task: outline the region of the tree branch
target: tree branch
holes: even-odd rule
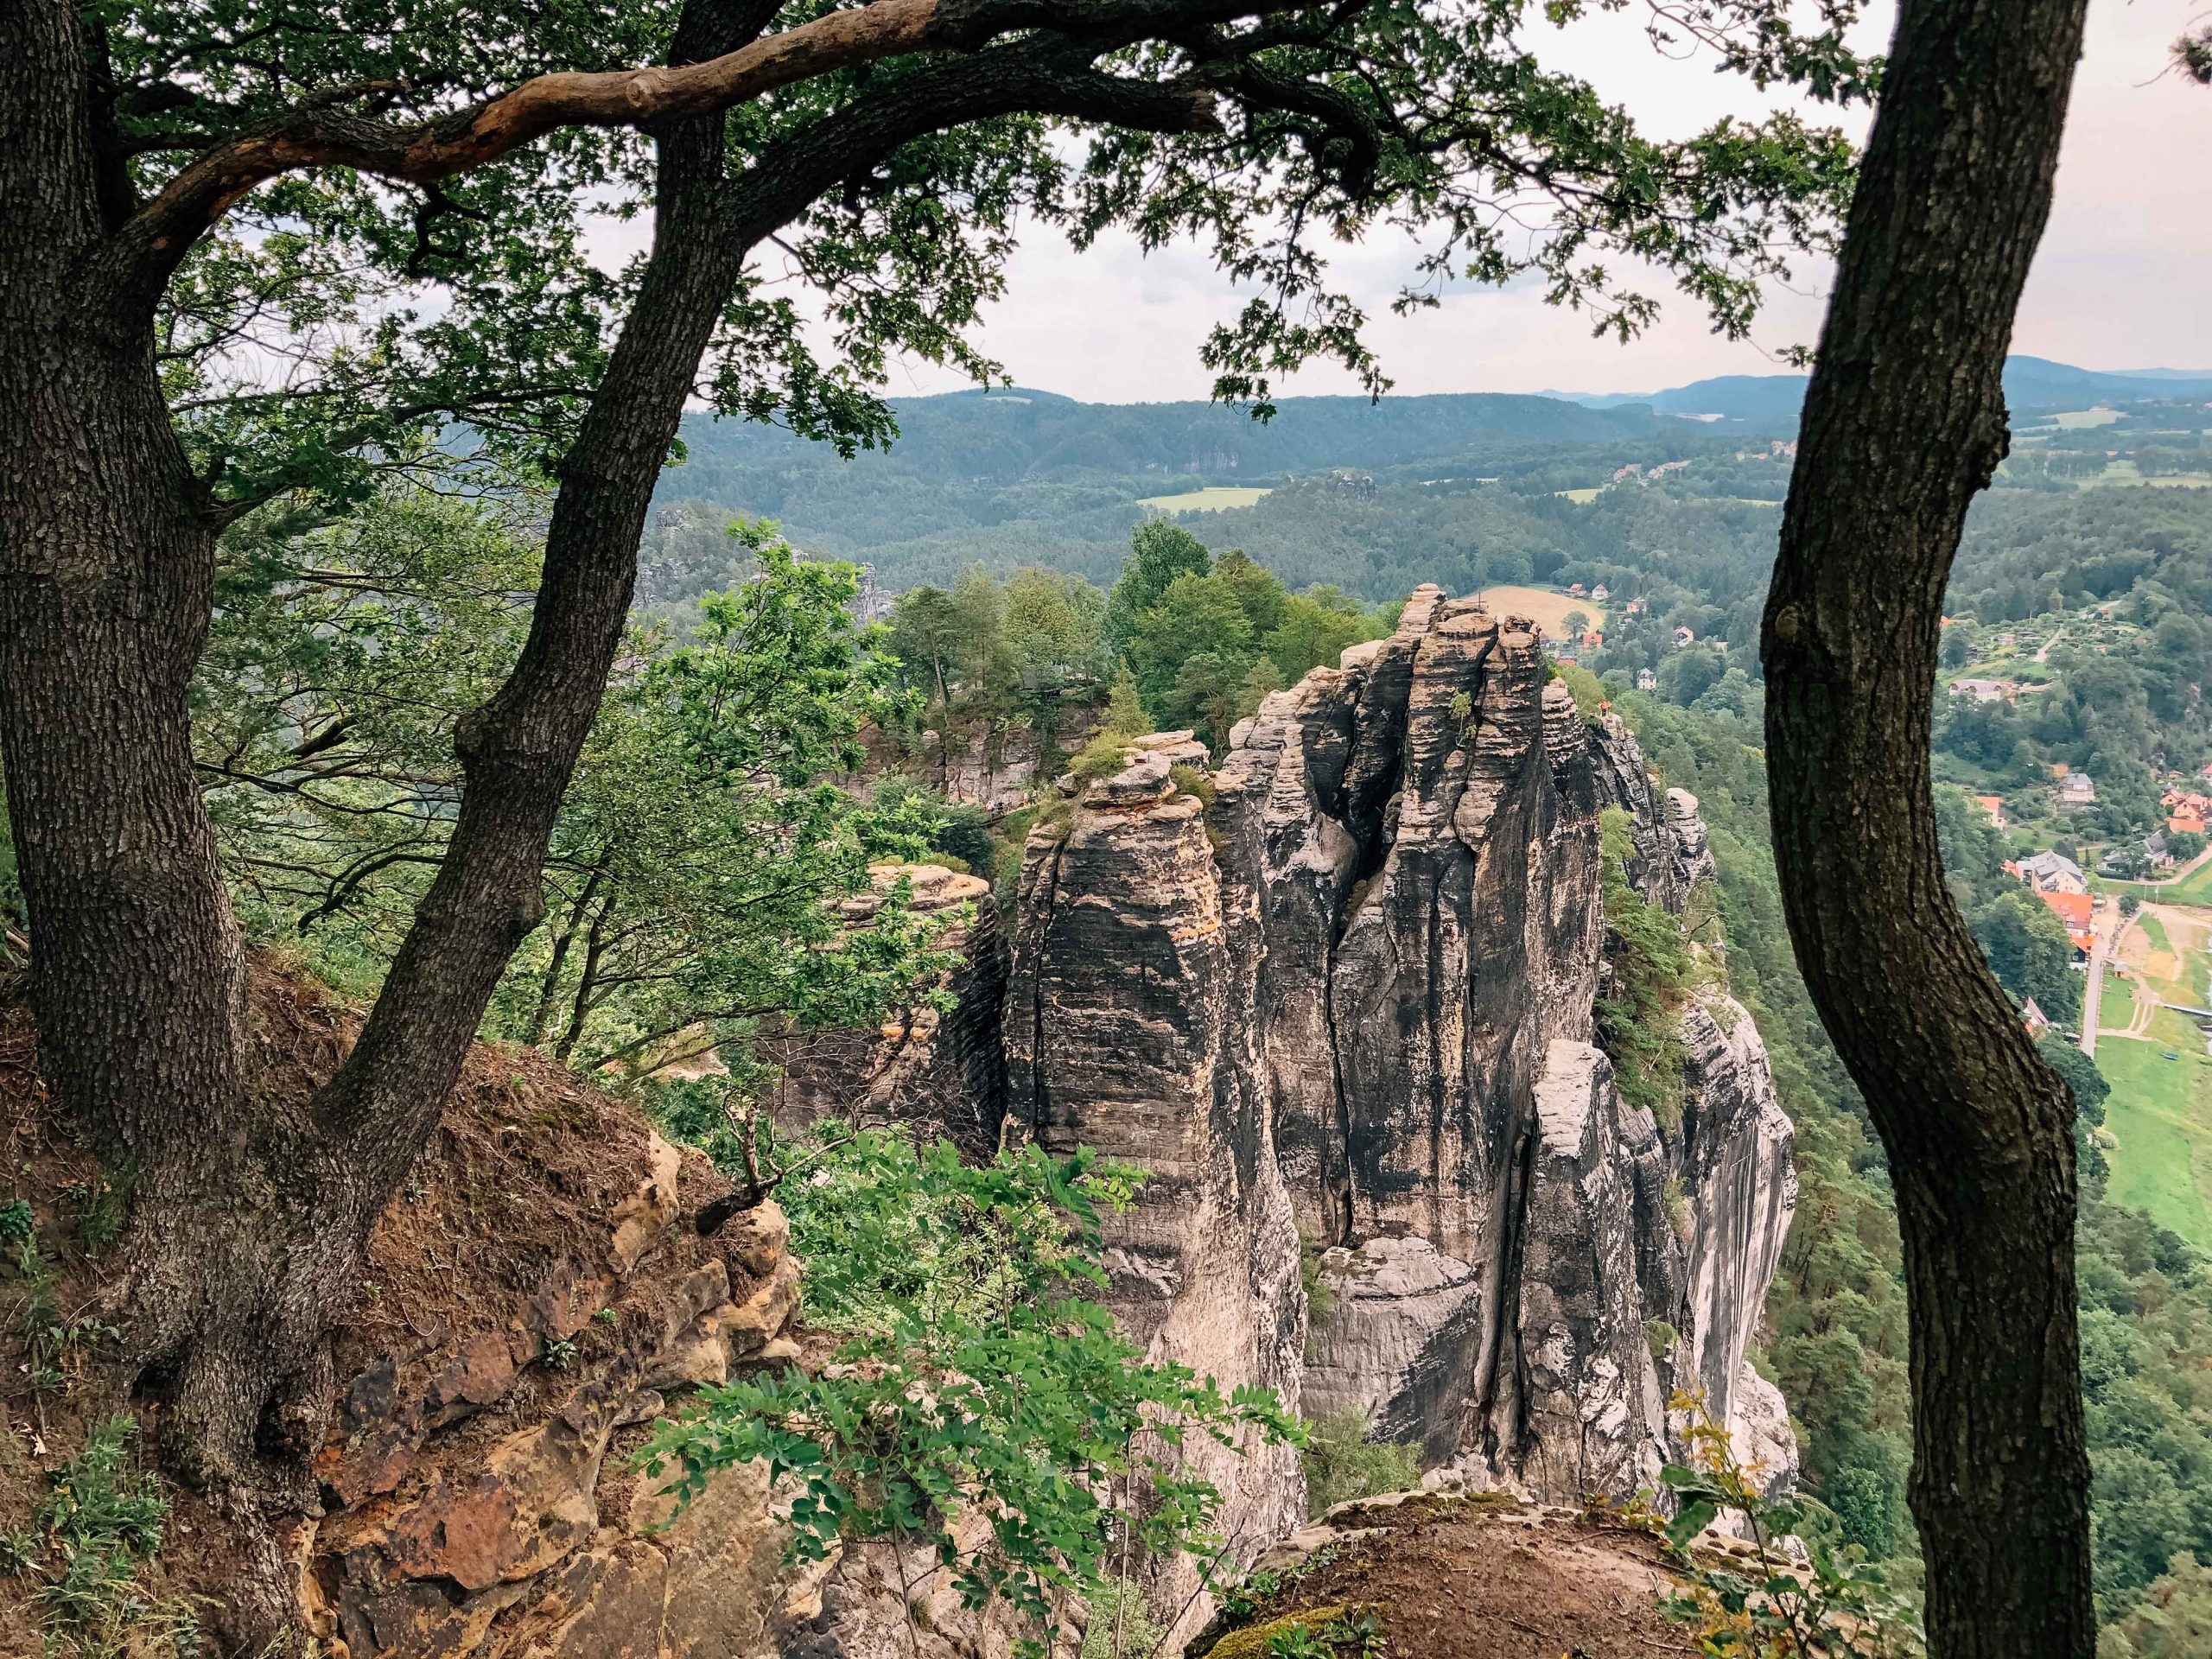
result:
[[[642,127],[722,111],[778,89],[864,63],[922,51],[973,51],[1008,32],[1037,29],[1082,41],[1125,41],[1160,29],[1297,9],[1294,0],[1207,0],[1179,6],[1165,0],[1094,0],[1080,5],[1039,0],[873,0],[694,63],[618,71],[551,73],[535,77],[465,111],[418,124],[398,124],[332,105],[356,96],[389,96],[390,86],[340,89],[217,145],[179,171],[162,191],[120,227],[104,262],[102,296],[121,302],[149,302],[200,235],[258,185],[287,173],[317,167],[345,168],[405,182],[428,185],[489,163],[559,129]]]

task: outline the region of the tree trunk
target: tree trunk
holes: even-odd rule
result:
[[[101,124],[86,26],[64,0],[3,0],[0,12],[0,729],[15,844],[29,916],[41,1067],[58,1103],[137,1184],[115,1297],[128,1369],[165,1393],[161,1436],[175,1467],[239,1519],[256,1559],[231,1611],[229,1635],[258,1644],[293,1618],[271,1520],[315,1504],[308,1465],[330,1407],[328,1325],[357,1295],[366,1236],[433,1128],[511,951],[537,918],[542,859],[624,626],[645,507],[740,256],[720,221],[721,118],[664,133],[656,254],[594,407],[565,463],[531,632],[515,673],[489,704],[464,720],[457,743],[470,783],[449,851],[354,1051],[308,1109],[283,1107],[257,1086],[241,945],[194,766],[186,694],[210,621],[218,521],[178,443],[155,374],[153,317],[85,302],[81,272],[123,211],[95,147]]]
[[[632,311],[561,474],[531,631],[512,676],[455,734],[467,786],[448,850],[353,1051],[309,1105],[289,1105],[257,1077],[242,950],[193,763],[186,692],[210,621],[219,510],[193,475],[164,406],[153,353],[156,297],[114,275],[118,227],[136,221],[100,80],[97,16],[67,0],[0,0],[0,746],[30,921],[42,1068],[56,1100],[137,1182],[115,1302],[132,1378],[162,1395],[162,1440],[178,1470],[238,1518],[251,1559],[226,1608],[227,1637],[256,1649],[284,1634],[295,1616],[275,1522],[315,1503],[309,1467],[331,1405],[328,1328],[356,1296],[367,1235],[429,1138],[513,948],[540,918],[543,864],[558,810],[627,620],[638,547],[652,493],[706,348],[751,248],[824,192],[927,131],[1022,108],[1185,130],[1212,121],[1208,98],[1071,70],[1052,53],[1006,53],[988,79],[950,60],[896,77],[725,173],[723,116],[688,118],[659,128],[654,248]],[[771,0],[699,0],[678,25],[677,59],[717,54],[767,22]]]
[[[2007,445],[2000,377],[2018,300],[2046,218],[2085,0],[1905,0],[1854,202],[1803,423],[1763,639],[1775,844],[1791,934],[1812,995],[1881,1133],[1897,1197],[1909,1295],[1916,1452],[1910,1494],[1925,1549],[1930,1649],[1942,1659],[2090,1659],[2096,1644],[2086,1514],[2088,1482],[2075,1331],[2074,1104],[1988,970],[1945,886],[1931,794],[1930,733],[1942,601],[1970,499],[1988,480]]]

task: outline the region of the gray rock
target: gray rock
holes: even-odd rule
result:
[[[1310,1419],[1354,1409],[1368,1418],[1374,1440],[1420,1446],[1425,1464],[1445,1463],[1459,1451],[1465,1404],[1471,1394],[1480,1332],[1480,1279],[1472,1268],[1443,1253],[1427,1239],[1411,1236],[1376,1237],[1354,1247],[1335,1246],[1320,1255],[1319,1281],[1326,1288],[1325,1315],[1316,1315],[1304,1376],[1304,1407]]]

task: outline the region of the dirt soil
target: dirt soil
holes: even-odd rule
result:
[[[412,1352],[452,1333],[499,1326],[548,1281],[549,1268],[607,1235],[609,1213],[648,1174],[650,1131],[635,1107],[595,1090],[564,1066],[531,1051],[481,1041],[473,1047],[438,1128],[372,1238],[362,1293],[333,1332],[337,1376],[346,1379],[379,1355]],[[163,1478],[156,1461],[158,1404],[132,1395],[108,1360],[112,1334],[99,1319],[125,1199],[54,1109],[37,1071],[37,1039],[19,973],[0,973],[0,1206],[21,1198],[31,1204],[54,1320],[78,1333],[49,1354],[45,1380],[35,1379],[28,1322],[33,1297],[13,1243],[0,1250],[0,1535],[25,1526],[65,1463],[82,1450],[92,1426],[126,1414],[142,1423],[130,1462],[156,1478],[169,1509],[158,1557],[138,1565],[139,1590],[155,1601],[219,1595],[236,1572],[228,1529],[191,1494]],[[251,1028],[257,1042],[256,1087],[272,1096],[305,1096],[330,1076],[358,1033],[362,1011],[276,963],[256,960],[249,985]],[[574,1336],[575,1369],[566,1374],[531,1366],[499,1403],[448,1437],[457,1443],[547,1415],[616,1337],[610,1325],[588,1321]],[[33,1597],[42,1579],[0,1570],[0,1659],[40,1651]],[[686,1156],[679,1179],[681,1205],[690,1211],[730,1190],[696,1154]]]
[[[1191,1659],[1239,1659],[1268,1654],[1269,1630],[1299,1623],[1301,1612],[1334,1608],[1374,1613],[1393,1659],[1643,1659],[1655,1655],[1696,1656],[1697,1644],[1684,1626],[1662,1617],[1657,1601],[1675,1583],[1663,1543],[1641,1529],[1484,1497],[1413,1500],[1394,1508],[1332,1516],[1340,1529],[1375,1529],[1351,1542],[1315,1553],[1232,1630],[1210,1630],[1191,1649]]]

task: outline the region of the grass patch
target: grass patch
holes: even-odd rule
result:
[[[2142,929],[2153,950],[2161,951],[2171,951],[2171,944],[2162,919],[2154,915],[2139,913],[2134,924]]]
[[[123,1415],[94,1428],[83,1452],[53,1473],[51,1490],[36,1508],[30,1526],[0,1536],[0,1568],[29,1583],[49,1659],[141,1659],[197,1654],[201,1646],[196,1609],[189,1600],[150,1599],[137,1580],[137,1568],[160,1551],[168,1506],[151,1476],[135,1468],[130,1449],[138,1425]]]
[[[2212,906],[2212,861],[2209,861],[2180,880],[2126,881],[2110,880],[2107,885],[2114,891],[2129,891],[2153,902]]]
[[[1595,499],[1603,491],[1604,486],[1589,486],[1560,491],[1554,493],[1579,505],[1585,505]]]
[[[2099,427],[2116,423],[2122,417],[2120,410],[2095,407],[2090,410],[2060,413],[2051,417],[2052,422],[2062,429],[2080,429]]]
[[[2105,1125],[2116,1143],[2109,1151],[2108,1199],[2121,1207],[2141,1210],[2201,1250],[2212,1251],[2212,1058],[2207,1058],[2203,1037],[2190,1020],[2163,1009],[2152,1020],[2147,1039],[2100,1041],[2096,1059],[2111,1085]]]
[[[1210,512],[1250,507],[1270,492],[1269,488],[1245,486],[1207,486],[1197,490],[1139,499],[1136,505],[1164,512]]]
[[[2100,1012],[2100,1030],[2124,1029],[2133,1019],[2134,1011],[2134,994],[2131,981],[2122,978],[2107,967],[2104,969]]]

